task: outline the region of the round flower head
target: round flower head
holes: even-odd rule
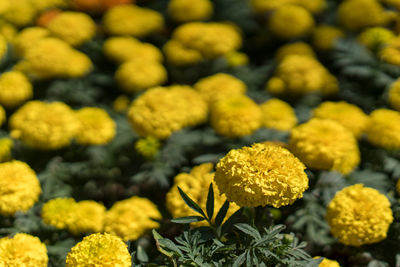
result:
[[[16,27],[13,25],[3,20],[0,20],[0,35],[8,42],[12,42],[18,31]]]
[[[187,0],[171,0],[168,5],[168,12],[174,21],[184,23],[182,22],[196,21],[209,19],[212,15],[213,11],[213,6],[210,0],[199,0],[195,1]]]
[[[214,179],[221,193],[225,194],[228,200],[234,202],[240,206],[245,206],[252,207],[269,205],[277,208],[291,204],[297,199],[302,198],[304,192],[308,187],[308,177],[304,171],[305,167],[296,157],[287,150],[279,146],[262,144],[255,144],[250,147],[246,147],[231,150],[225,157],[221,159],[217,165]]]
[[[340,242],[346,245],[359,246],[366,244],[370,244],[379,242],[385,239],[390,225],[393,220],[392,212],[388,198],[375,189],[366,187],[361,184],[357,184],[345,188],[338,192],[328,205],[327,210],[326,218],[330,227],[332,235],[339,239]]]
[[[328,71],[318,60],[313,57],[302,55],[290,55],[283,58],[283,59],[279,64],[275,72],[275,75],[267,82],[266,89],[273,94],[283,94],[296,95],[317,92],[321,92],[325,94],[330,94],[338,92],[338,83],[336,78],[331,74]]]
[[[49,201],[44,204],[42,208],[41,216],[44,222],[45,223],[53,226],[59,229],[65,229],[74,222],[74,218],[73,214],[76,209],[77,205],[76,201],[72,198],[57,198]]]
[[[185,127],[200,124],[206,121],[208,113],[208,108],[207,104],[203,99],[201,95],[188,86],[172,86],[170,87],[158,87],[149,90],[135,99],[128,111],[128,117],[135,131],[142,136],[150,136],[162,140],[168,138],[172,133]]]
[[[136,39],[131,37],[112,37],[108,39],[104,42],[103,49],[104,53],[109,59],[114,61],[118,63],[122,63],[128,61],[136,59],[140,59],[144,61],[162,62],[163,58],[161,51],[155,46],[151,44],[147,43],[143,43]]]
[[[13,114],[10,119],[9,125],[11,129],[11,133],[12,137],[20,139],[27,145],[33,148],[47,150],[59,149],[69,145],[73,137],[75,137],[80,125],[73,110],[68,106],[61,102],[55,102],[49,103],[38,101],[30,101],[24,105]]]
[[[12,139],[8,138],[0,138],[0,162],[4,162],[7,161],[11,159],[11,151],[13,147],[13,143]]]
[[[148,199],[135,196],[131,197],[131,198],[116,202],[106,214],[104,231],[121,237],[124,241],[135,240],[137,239],[147,231],[151,229],[159,227],[159,223],[152,219],[161,219],[162,217],[155,204]]]
[[[27,26],[28,24],[32,24],[37,13],[37,10],[31,0],[18,0],[20,1],[12,2],[2,15],[3,18],[7,21],[19,27]]]
[[[2,36],[0,34],[0,63],[1,61],[6,55],[8,50],[7,43],[6,39]]]
[[[215,220],[216,215],[226,200],[226,196],[220,193],[214,182],[214,173],[211,173],[213,167],[213,163],[206,163],[193,168],[190,173],[179,173],[174,179],[174,185],[167,194],[166,199],[166,205],[168,210],[174,218],[198,215],[191,208],[186,205],[179,192],[178,187],[180,188],[204,210],[206,210],[206,206],[209,187],[211,183],[213,184],[214,196],[214,211],[212,220]],[[230,203],[229,210],[228,208],[226,219],[230,217],[235,212],[240,208],[234,203]],[[196,227],[209,225],[206,221],[195,223],[190,224]]]
[[[78,143],[82,145],[103,145],[109,143],[114,137],[116,133],[116,124],[110,117],[106,111],[100,108],[92,107],[86,107],[76,111],[76,115],[81,125],[79,130],[76,135],[75,138]]]
[[[399,66],[400,64],[400,38],[396,37],[387,42],[382,48],[379,53],[379,56],[381,60],[387,63]]]
[[[49,9],[44,11],[40,13],[36,20],[36,26],[42,27],[46,27],[51,21],[63,12],[62,10],[55,8],[53,9]]]
[[[249,58],[247,54],[240,52],[234,51],[230,53],[225,55],[225,58],[228,64],[228,66],[232,67],[236,67],[246,65],[249,63]]]
[[[107,11],[103,18],[103,25],[105,29],[109,34],[116,35],[131,35],[135,37],[143,37],[145,36],[161,30],[164,26],[164,22],[163,18],[161,14],[153,10],[139,7],[135,5],[119,5],[121,6],[116,6]]]
[[[50,35],[50,33],[47,29],[40,27],[29,27],[24,29],[20,32],[18,34],[13,40],[13,46],[15,53],[18,57],[24,57],[25,54],[27,50],[31,47],[38,41]]]
[[[203,60],[204,59],[202,55],[199,51],[185,47],[184,45],[179,42],[174,40],[170,40],[164,45],[163,50],[165,55],[168,62],[169,63],[176,66],[182,66],[191,65],[199,62]]]
[[[67,4],[68,0],[34,0],[33,3],[35,7],[38,11],[42,11],[47,9],[59,7],[67,7]]]
[[[194,84],[194,88],[199,92],[210,105],[217,101],[229,98],[229,97],[243,95],[245,94],[247,89],[246,84],[237,78],[231,75],[223,73],[218,73],[211,76],[203,78]]]
[[[366,132],[368,141],[375,146],[390,150],[395,150],[400,149],[400,112],[395,111],[387,109],[377,109],[370,114],[370,122],[367,127],[365,131]]]
[[[50,21],[46,26],[51,33],[53,35],[63,40],[69,44],[73,46],[78,46],[90,40],[94,37],[96,30],[96,25],[94,21],[87,14],[79,12],[71,12],[63,12]]]
[[[267,101],[261,105],[262,117],[262,123],[263,127],[277,129],[275,130],[280,130],[284,131],[292,129],[297,123],[296,115],[294,109],[287,103],[281,100],[275,98]]]
[[[70,5],[73,9],[90,13],[95,13],[93,14],[101,13],[115,6],[120,5],[121,5],[131,4],[136,1],[130,0],[70,0]]]
[[[314,14],[319,13],[325,9],[326,5],[326,0],[315,0],[311,1],[297,0],[276,0],[272,1],[268,0],[251,0],[251,3],[253,8],[256,13],[260,14],[272,11],[282,6],[289,4],[297,5],[302,7],[306,9],[310,12]]]
[[[12,237],[5,237],[0,239],[0,266],[12,266],[35,267],[48,267],[48,258],[46,245],[42,243],[38,237],[32,236],[28,234],[22,233],[18,233]]]
[[[311,14],[305,9],[299,6],[291,5],[283,5],[274,11],[270,18],[269,25],[269,29],[276,35],[282,38],[288,39],[301,37],[308,34],[314,26],[314,20]]]
[[[352,132],[336,122],[331,120],[314,118],[307,122],[296,127],[292,130],[289,145],[290,151],[300,159],[307,167],[320,170],[334,170],[344,174],[347,174],[357,167],[360,161],[360,153],[358,147],[357,141]]]
[[[391,20],[393,16],[391,12],[386,12],[381,4],[376,0],[348,0],[341,3],[338,8],[338,17],[341,24],[346,28],[350,30],[356,31],[366,27],[385,25]]]
[[[352,132],[356,138],[360,138],[363,132],[366,128],[368,124],[369,120],[368,116],[357,106],[344,101],[336,102],[325,101],[313,110],[313,118],[328,119],[334,120]]]
[[[136,59],[124,63],[118,68],[115,74],[115,78],[120,88],[124,91],[128,93],[134,93],[148,88],[157,86],[162,84],[166,82],[167,78],[167,72],[163,65],[157,62],[145,60]]]
[[[400,79],[398,79],[390,85],[389,92],[389,102],[392,107],[398,111],[400,111]]]
[[[75,208],[72,212],[73,220],[67,226],[68,230],[72,233],[76,235],[87,233],[92,233],[101,232],[103,229],[106,211],[106,208],[101,204],[91,200],[81,201],[76,203]]]
[[[66,267],[81,267],[85,266],[108,267],[112,266],[125,267],[131,267],[131,257],[126,244],[118,237],[107,233],[103,234],[97,233],[99,234],[94,234],[84,237],[82,241],[76,244],[67,255],[66,262]]]
[[[6,216],[12,216],[18,211],[26,211],[32,207],[37,201],[41,192],[40,184],[35,173],[26,163],[19,161],[12,161],[10,162],[0,163],[0,214]]]
[[[262,119],[262,113],[260,107],[250,98],[244,95],[240,95],[217,101],[211,108],[211,115],[210,120],[212,126],[217,133],[226,137],[233,138],[244,137],[242,136],[250,135],[261,127]]]
[[[3,107],[1,105],[0,107],[0,127],[6,120],[6,113]]]
[[[124,95],[120,95],[114,100],[112,106],[114,110],[118,112],[123,113],[128,109],[130,102],[130,100],[128,96]]]
[[[153,159],[158,152],[161,144],[159,140],[153,137],[149,136],[148,137],[139,139],[135,144],[135,149],[137,153],[141,155],[147,159]]]
[[[28,79],[25,75],[18,71],[12,71],[1,74],[0,79],[0,104],[7,108],[12,108],[16,107],[20,105],[28,99],[32,98],[33,94],[32,85]]]
[[[340,267],[339,263],[337,261],[326,259],[328,258],[324,258],[321,263],[320,263],[318,267]],[[319,256],[315,256],[317,257],[314,257],[314,259],[318,259],[322,257]]]
[[[315,28],[312,35],[312,43],[314,47],[318,50],[323,51],[328,51],[332,49],[336,41],[340,38],[344,36],[344,32],[338,28],[333,26],[325,25],[320,25]]]
[[[302,42],[295,42],[293,43],[287,44],[280,47],[277,51],[275,55],[276,60],[279,62],[283,60],[286,56],[293,55],[303,55],[312,57],[316,57],[316,56],[311,46],[306,43]]]
[[[391,40],[395,38],[395,34],[391,31],[388,29],[381,27],[374,27],[366,30],[361,33],[358,37],[359,42],[364,45],[368,48],[374,51],[380,48]]]

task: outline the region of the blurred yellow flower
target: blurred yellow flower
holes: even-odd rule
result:
[[[12,71],[8,72],[1,73],[0,80],[0,104],[7,108],[14,108],[20,105],[33,96],[33,90],[32,85],[28,79],[23,73],[16,71]]]
[[[261,105],[262,117],[262,123],[263,127],[276,129],[277,130],[286,131],[292,129],[297,123],[297,118],[294,109],[287,103],[278,99],[274,98],[265,102]]]
[[[209,0],[198,0],[194,1],[190,0],[171,0],[168,4],[168,12],[172,19],[178,22],[182,23],[192,21],[197,21],[209,19],[212,15],[213,11],[213,3]]]

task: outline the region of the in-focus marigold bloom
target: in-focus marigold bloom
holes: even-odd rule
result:
[[[167,81],[167,72],[163,65],[155,61],[150,61],[146,60],[135,59],[126,62],[119,66],[115,74],[115,79],[119,86],[122,90],[128,93],[133,93],[153,87],[161,85]]]
[[[182,23],[192,21],[199,21],[208,19],[212,16],[213,10],[213,6],[210,0],[198,0],[194,1],[190,0],[170,0],[168,6],[168,12],[172,19],[178,22]]]
[[[313,110],[313,117],[323,119],[328,119],[333,120],[337,122],[349,130],[354,134],[356,138],[360,138],[363,132],[367,126],[369,121],[368,116],[357,106],[344,101],[336,102],[325,101]]]
[[[240,52],[234,51],[230,53],[225,55],[225,59],[227,60],[228,64],[230,67],[234,67],[246,65],[249,63],[249,58],[247,55],[247,54]]]
[[[400,79],[398,79],[390,85],[389,92],[389,102],[392,107],[398,111],[400,111]]]
[[[375,146],[390,150],[395,150],[400,149],[400,112],[392,110],[386,109],[378,109],[373,111],[370,115],[370,122],[367,127],[365,131],[366,132],[368,141]]]
[[[16,71],[12,71],[8,72],[4,72],[0,77],[0,104],[7,108],[13,108],[18,106],[27,100],[32,98],[33,94],[32,85],[26,76],[20,72]]]
[[[0,163],[0,214],[6,216],[14,215],[18,211],[26,211],[32,207],[37,201],[41,192],[40,184],[34,171],[24,162],[14,160],[10,162]]]
[[[231,150],[225,157],[221,159],[217,165],[214,179],[221,193],[225,194],[228,200],[234,202],[240,206],[245,206],[252,207],[269,205],[277,208],[291,204],[297,199],[302,198],[304,192],[308,187],[308,178],[305,172],[305,165],[286,149],[275,145],[255,144],[250,147],[246,147]]]
[[[314,25],[314,20],[311,14],[305,9],[299,6],[291,5],[283,5],[275,10],[271,16],[269,22],[269,29],[276,35],[282,38],[288,39],[301,37],[306,35],[311,32]]]
[[[333,26],[327,25],[318,25],[314,30],[312,34],[312,43],[314,47],[318,50],[323,51],[327,51],[332,49],[335,43],[339,38],[344,37],[344,32],[338,28]]]
[[[389,41],[384,45],[379,53],[379,58],[383,61],[387,63],[395,65],[400,66],[400,37],[395,37],[397,38],[394,38]]]
[[[240,95],[224,99],[217,102],[211,107],[211,115],[210,117],[211,125],[218,134],[231,138],[236,138],[250,135],[261,127],[262,119],[262,113],[260,107],[250,98],[244,95]]]
[[[118,237],[107,233],[103,234],[97,233],[99,234],[94,234],[84,237],[82,241],[76,244],[67,255],[66,262],[66,267],[84,267],[88,266],[105,267],[113,266],[124,267],[131,267],[131,257],[126,244]]]
[[[74,222],[74,218],[73,214],[76,209],[76,205],[77,205],[76,201],[72,198],[57,198],[48,201],[43,205],[41,215],[42,219],[45,223],[53,226],[59,229],[65,229]]]
[[[177,66],[182,66],[191,65],[199,62],[203,60],[204,59],[202,55],[199,51],[185,47],[184,45],[179,42],[174,40],[170,40],[164,45],[163,50],[165,54],[167,61],[171,64]]]
[[[7,53],[8,50],[7,43],[6,39],[2,36],[0,34],[0,61],[4,58]]]
[[[214,181],[214,173],[211,173],[213,167],[213,163],[206,163],[201,165],[200,165],[193,168],[190,173],[181,173],[174,177],[174,185],[167,194],[166,199],[166,206],[168,210],[172,215],[175,218],[197,215],[183,200],[179,192],[178,187],[181,189],[204,210],[206,210],[206,206],[209,187],[211,183],[213,184],[214,196],[214,211],[212,220],[215,220],[216,215],[226,200],[226,196],[220,193]],[[225,219],[227,219],[241,207],[231,202]],[[190,225],[197,227],[210,225],[205,221],[194,223]]]
[[[268,128],[272,128],[278,130],[286,131],[292,129],[297,123],[297,118],[294,109],[287,103],[281,100],[275,98],[267,101],[261,105],[262,117],[262,126]]]
[[[341,3],[338,8],[338,18],[341,24],[346,28],[350,30],[356,31],[366,27],[379,26],[384,25],[390,22],[394,18],[394,13],[390,12],[386,12],[381,4],[376,0],[348,0]]]
[[[251,0],[251,3],[253,8],[256,13],[261,14],[267,12],[272,11],[284,5],[291,4],[300,6],[306,9],[310,12],[314,14],[319,13],[325,9],[326,5],[326,1],[324,0],[315,0],[311,1],[297,0],[273,0],[275,1],[267,0]]]
[[[320,263],[318,267],[340,267],[339,263],[337,261],[326,259],[328,258],[324,258],[322,262]],[[317,256],[312,259],[318,259],[322,257],[319,256]]]
[[[8,138],[0,138],[0,162],[4,162],[7,161],[11,159],[11,151],[13,147],[13,143],[12,139]]]
[[[132,60],[138,59],[155,62],[162,62],[163,56],[160,50],[155,46],[149,43],[144,43],[132,37],[122,36],[120,37],[113,37],[109,38],[104,42],[103,49],[105,55],[111,60],[117,63],[121,63]]]
[[[75,206],[75,210],[73,210],[73,221],[67,225],[68,230],[72,233],[76,235],[87,233],[92,233],[101,232],[103,229],[106,211],[106,208],[101,204],[91,200],[81,201],[77,202]]]
[[[273,94],[284,94],[295,95],[316,92],[321,92],[324,94],[332,94],[338,92],[338,82],[335,76],[332,75],[318,60],[313,57],[302,55],[291,55],[285,57],[279,64],[273,77],[266,83],[266,89]]]
[[[40,267],[48,267],[48,260],[47,249],[45,245],[41,242],[39,238],[28,234],[22,233],[18,233],[12,237],[4,237],[0,239],[0,266],[7,266]]]
[[[213,75],[200,79],[193,87],[199,92],[210,105],[217,101],[229,98],[235,96],[243,95],[246,93],[247,87],[245,83],[239,79],[231,75],[223,73],[218,73]]]
[[[327,208],[326,218],[330,226],[332,235],[338,238],[340,242],[346,245],[358,246],[380,242],[386,238],[389,227],[393,220],[392,212],[388,198],[375,189],[366,187],[361,184],[357,184],[345,188],[338,192],[329,204]]]
[[[151,9],[143,8],[133,5],[120,5],[112,8],[107,11],[103,18],[103,25],[105,29],[109,34],[116,35],[131,35],[135,37],[143,37],[150,34],[160,31],[164,26],[164,21],[162,15],[156,11]]]
[[[149,136],[148,137],[139,139],[135,144],[135,150],[141,155],[147,159],[153,159],[158,152],[161,145],[159,140],[153,137]]]
[[[167,138],[174,132],[188,126],[192,126],[200,124],[206,121],[208,114],[208,106],[200,94],[188,86],[171,86],[169,87],[159,87],[150,89],[135,99],[128,111],[128,117],[135,131],[142,136],[151,136],[158,139],[163,140]]]
[[[2,15],[3,18],[9,22],[19,27],[27,26],[28,24],[32,24],[37,13],[37,10],[32,0],[20,0],[18,1],[12,1],[12,2]]]
[[[112,141],[116,133],[116,124],[111,118],[106,111],[100,108],[92,107],[86,107],[76,111],[77,120],[78,119],[81,126],[75,137],[78,144],[85,145],[103,145],[108,143]]]
[[[302,42],[293,42],[295,43],[291,43],[281,46],[276,52],[275,57],[278,62],[282,61],[286,56],[293,55],[303,55],[312,57],[316,57],[316,55],[313,50],[311,46],[309,44]]]
[[[289,145],[290,151],[300,159],[307,167],[320,170],[333,170],[345,174],[347,174],[357,167],[360,161],[360,154],[357,141],[352,132],[344,127],[340,124],[332,120],[314,118],[307,122],[296,127],[292,130]]]
[[[381,27],[374,27],[366,30],[361,33],[358,37],[358,41],[362,44],[366,46],[368,48],[372,50],[376,50],[380,48],[391,40],[395,38],[395,34],[391,31],[388,29]]]
[[[121,237],[124,241],[135,240],[137,239],[147,231],[151,229],[159,227],[159,223],[152,219],[160,220],[162,217],[155,204],[148,199],[135,196],[131,197],[131,198],[116,202],[106,214],[104,231]]]
[[[40,27],[29,27],[22,30],[22,31],[18,33],[13,40],[13,46],[15,54],[19,57],[24,57],[25,54],[27,50],[31,47],[38,41],[50,35],[50,33],[47,29]]]
[[[96,30],[96,25],[92,18],[85,13],[77,12],[71,12],[63,12],[57,16],[46,25],[47,29],[55,36],[63,40],[69,44],[73,46],[78,46],[90,40],[94,37]]]
[[[10,118],[9,124],[12,137],[19,139],[32,148],[47,150],[59,149],[68,146],[79,129],[80,125],[73,110],[68,106],[61,102],[55,102],[49,103],[38,101],[30,101],[17,110]]]

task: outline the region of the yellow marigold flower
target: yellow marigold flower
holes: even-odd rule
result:
[[[96,25],[92,18],[85,13],[77,12],[62,12],[49,22],[46,26],[49,31],[55,36],[63,40],[69,44],[73,46],[78,46],[90,40],[94,37],[96,30]]]
[[[14,160],[10,162],[0,163],[0,214],[6,216],[14,215],[18,211],[26,211],[32,207],[37,201],[41,192],[41,189],[39,181],[36,176],[35,172],[24,162]]]
[[[250,98],[244,95],[238,95],[218,101],[211,108],[210,122],[212,126],[217,133],[226,137],[233,138],[244,137],[242,136],[250,135],[261,127],[262,119],[262,113],[260,107]]]
[[[187,23],[176,28],[172,36],[172,40],[178,41],[187,49],[195,50],[201,53],[204,57],[212,59],[221,56],[228,54],[240,48],[243,40],[234,25],[229,24],[219,23],[213,23],[193,22],[191,23]]]
[[[42,11],[51,8],[59,7],[59,8],[63,7],[67,7],[68,5],[69,0],[36,0],[32,1],[34,5],[37,10]]]
[[[4,72],[6,73],[1,74],[0,79],[0,104],[8,108],[12,108],[16,107],[20,105],[33,96],[33,92],[32,85],[26,76],[20,72],[16,71]]]
[[[376,0],[348,0],[341,3],[338,8],[338,17],[341,24],[346,28],[350,30],[356,31],[368,27],[375,26],[379,26],[387,24],[393,18],[393,14],[389,12],[385,12],[383,6]]]
[[[92,69],[92,63],[88,56],[81,52],[75,50],[66,43],[61,40],[54,38],[45,38],[40,40],[27,50],[25,54],[25,60],[19,63],[15,68],[27,74],[29,77],[41,79],[50,78],[68,78],[81,77],[87,74]]]
[[[0,127],[6,120],[6,113],[3,107],[1,105],[0,107]]]
[[[358,37],[358,41],[364,45],[368,48],[372,50],[374,50],[378,49],[383,45],[387,43],[391,40],[395,38],[395,34],[391,31],[388,29],[381,27],[374,27],[366,30],[361,33]]]
[[[132,240],[136,240],[148,230],[159,227],[159,223],[151,219],[161,219],[162,217],[155,204],[148,199],[135,196],[131,197],[131,198],[116,202],[106,214],[104,231],[121,237],[125,241]]]
[[[113,101],[113,105],[112,105],[114,110],[118,112],[124,112],[128,109],[130,102],[130,98],[125,95],[120,95]]]
[[[139,139],[135,144],[135,149],[138,153],[139,154],[148,159],[152,159],[158,153],[160,146],[161,145],[159,140],[150,136],[147,136],[149,137]]]
[[[7,42],[12,42],[18,31],[16,27],[13,25],[5,21],[0,19],[0,36],[1,34],[3,38],[4,37]]]
[[[6,12],[7,10],[11,5],[11,0],[3,0],[5,1],[1,1],[0,4],[0,14],[2,14]]]
[[[107,11],[103,18],[103,25],[105,29],[109,34],[116,35],[131,35],[137,37],[143,37],[145,36],[161,30],[164,26],[164,22],[163,18],[161,14],[151,9],[143,8],[133,5],[120,5],[112,8]]]
[[[262,121],[263,127],[276,129],[277,130],[286,131],[292,129],[297,123],[297,118],[294,109],[287,103],[281,100],[275,98],[267,101],[261,105],[262,117]]]
[[[318,267],[340,267],[339,263],[337,261],[326,259],[328,258],[324,258],[322,262],[320,263]],[[319,256],[317,256],[312,259],[318,259],[322,257]]]
[[[190,173],[181,173],[174,177],[174,184],[167,194],[166,199],[166,206],[168,210],[174,218],[198,215],[191,208],[186,205],[179,192],[178,187],[180,188],[204,210],[206,210],[206,206],[209,187],[211,183],[213,184],[214,196],[214,211],[212,220],[215,220],[216,215],[226,200],[226,196],[220,193],[214,182],[214,173],[211,173],[213,167],[213,163],[206,163],[193,168]],[[231,202],[225,218],[227,219],[241,207]],[[205,221],[194,223],[190,225],[197,227],[210,225]]]
[[[332,235],[338,238],[340,242],[346,245],[358,246],[380,242],[386,238],[388,229],[393,220],[392,212],[388,198],[375,189],[366,187],[361,184],[357,184],[345,188],[338,192],[328,205],[327,210],[326,218],[330,226]]]
[[[325,101],[313,110],[313,118],[328,119],[334,120],[352,132],[356,138],[360,138],[363,132],[367,126],[369,121],[368,116],[357,106],[344,101],[336,102]]]
[[[199,0],[195,1],[187,0],[171,0],[168,5],[168,12],[172,18],[174,20],[181,23],[186,22],[193,21],[197,21],[209,19],[212,15],[213,11],[213,6],[210,0]]]
[[[12,139],[8,138],[0,138],[0,162],[4,162],[7,161],[11,159],[11,151],[13,147],[13,143]]]
[[[390,105],[398,111],[400,111],[400,79],[398,79],[390,85],[389,92],[389,101]]]
[[[208,113],[208,106],[200,94],[188,86],[172,86],[170,87],[158,87],[149,90],[135,99],[128,111],[128,117],[135,131],[142,136],[151,136],[161,140],[168,138],[172,133],[185,127],[199,124],[206,121]]]
[[[314,26],[314,20],[311,14],[305,9],[299,6],[291,5],[283,5],[275,10],[271,16],[269,22],[269,29],[276,35],[282,38],[288,39],[301,37],[308,34]]]
[[[37,11],[33,3],[33,1],[29,0],[20,0],[18,1],[13,1],[9,7],[5,11],[2,15],[3,18],[13,24],[20,27],[25,26],[32,23],[37,13]]]
[[[4,266],[43,267],[48,267],[48,260],[47,249],[45,245],[41,242],[39,238],[28,234],[22,233],[18,233],[12,237],[4,237],[0,239],[0,266]]]
[[[38,41],[50,35],[50,33],[47,29],[40,27],[29,27],[24,29],[20,32],[18,34],[14,39],[13,42],[15,53],[18,57],[24,57],[25,54],[27,50],[31,47]]]
[[[84,237],[82,241],[76,244],[67,255],[66,262],[66,267],[79,267],[92,266],[105,267],[110,266],[127,267],[131,267],[131,257],[126,244],[118,237],[107,233],[103,234],[97,233],[99,234],[94,234]]]
[[[170,40],[164,45],[163,50],[165,54],[167,60],[170,64],[178,66],[182,66],[194,64],[199,62],[203,60],[203,58],[202,54],[198,51],[194,49],[191,49],[186,47],[178,41]]]
[[[58,198],[50,200],[43,205],[42,210],[41,216],[44,222],[45,223],[53,226],[59,229],[65,229],[74,222],[74,212],[76,211],[77,205],[76,201],[72,198]]]
[[[292,130],[289,145],[290,151],[300,159],[307,167],[320,170],[334,170],[342,173],[347,174],[357,167],[360,161],[360,153],[358,147],[357,141],[351,131],[345,128],[337,122],[330,120],[314,118],[307,122],[296,127]]]
[[[81,201],[76,203],[75,208],[72,213],[73,219],[67,226],[70,232],[76,235],[84,233],[92,233],[101,232],[103,229],[106,211],[106,208],[101,204],[91,200]]]
[[[283,60],[286,56],[293,55],[301,55],[313,57],[317,57],[316,56],[311,46],[306,43],[302,42],[295,42],[293,43],[287,44],[280,47],[277,51],[275,55],[276,60],[279,62]]]
[[[400,64],[400,38],[396,37],[386,43],[380,51],[379,56],[381,60],[390,64],[391,64],[399,66]]]
[[[76,134],[79,129],[80,124],[76,117],[75,112],[67,105],[61,102],[55,102],[49,103],[38,101],[30,101],[17,110],[11,117],[9,124],[12,137],[22,140],[27,145],[36,149],[51,150],[58,149],[69,145],[72,139]]]
[[[118,63],[122,63],[128,61],[136,59],[141,59],[147,61],[162,62],[163,58],[161,51],[155,46],[151,44],[147,43],[143,43],[136,39],[131,37],[112,37],[108,39],[104,42],[103,49],[105,55],[110,59]]]
[[[266,83],[266,89],[273,94],[292,94],[290,95],[304,94],[314,92],[321,92],[325,94],[331,94],[337,92],[338,88],[338,83],[336,78],[331,74],[328,71],[318,60],[312,57],[304,55],[288,55],[279,64],[275,72],[275,75]]]
[[[115,74],[115,78],[120,88],[124,91],[128,93],[134,93],[148,88],[157,86],[162,84],[167,81],[167,72],[163,65],[157,62],[137,59],[123,63],[118,69]]]
[[[332,49],[335,43],[339,38],[344,37],[344,32],[338,28],[333,26],[325,25],[320,25],[315,28],[312,35],[312,43],[314,47],[318,50],[323,51],[327,51]]]
[[[251,3],[253,8],[255,12],[261,14],[267,12],[272,11],[284,5],[291,4],[300,6],[306,9],[313,14],[318,13],[324,10],[326,6],[326,1],[324,0],[315,0],[311,1],[297,0],[273,0],[275,1],[267,0],[251,0]]]
[[[239,66],[246,65],[249,63],[249,58],[247,55],[247,54],[240,52],[234,51],[224,56],[227,61],[229,66],[231,67],[235,67]]]
[[[302,197],[304,192],[308,187],[308,177],[304,171],[305,167],[297,158],[286,149],[275,145],[255,144],[250,147],[246,147],[231,150],[225,157],[221,159],[217,165],[214,179],[221,193],[224,193],[229,201],[233,201],[240,206],[245,206],[252,207],[269,205],[277,208],[291,204],[297,199]]]
[[[370,122],[367,127],[365,131],[366,132],[368,141],[375,146],[390,150],[391,149],[400,149],[400,112],[392,110],[386,109],[377,109],[370,114]]]
[[[243,95],[246,93],[247,87],[245,83],[239,79],[231,75],[223,73],[219,73],[203,78],[198,81],[193,87],[197,90],[210,105],[217,101],[229,98],[235,96]]]
[[[82,145],[103,145],[109,143],[114,137],[116,133],[116,124],[110,117],[106,111],[100,108],[92,107],[86,107],[76,111],[76,115],[81,125],[79,130],[76,135],[75,138],[78,143]]]
[[[7,53],[8,49],[7,43],[5,38],[4,37],[0,35],[0,61],[4,58]]]

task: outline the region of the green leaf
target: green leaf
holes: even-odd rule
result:
[[[207,199],[206,208],[208,217],[211,222],[213,216],[214,210],[214,196],[213,185],[211,182],[210,184]]]
[[[191,198],[184,193],[180,187],[178,187],[179,192],[182,198],[187,205],[192,209],[203,216],[204,217],[206,217],[203,211],[198,204],[194,202]]]
[[[245,260],[246,252],[243,253],[239,256],[238,256],[232,266],[233,267],[238,267],[243,265],[241,264],[243,264]]]
[[[252,237],[257,240],[262,238],[259,232],[254,228],[247,224],[241,223],[239,224],[235,224],[234,226],[241,231],[247,234],[248,235],[252,236]]]
[[[230,202],[226,200],[222,207],[220,209],[218,213],[217,214],[215,221],[215,226],[218,227],[221,225],[226,215],[229,208]]]
[[[170,221],[175,223],[182,224],[188,224],[190,223],[203,221],[206,219],[200,216],[188,216],[186,217],[182,217],[173,219]]]
[[[147,254],[143,248],[141,247],[143,246],[138,245],[137,250],[137,259],[142,262],[148,262],[149,260],[149,258]]]
[[[242,214],[243,208],[241,208],[233,214],[230,218],[226,220],[224,224],[222,226],[221,233],[226,233],[232,227],[234,223],[238,218]]]

